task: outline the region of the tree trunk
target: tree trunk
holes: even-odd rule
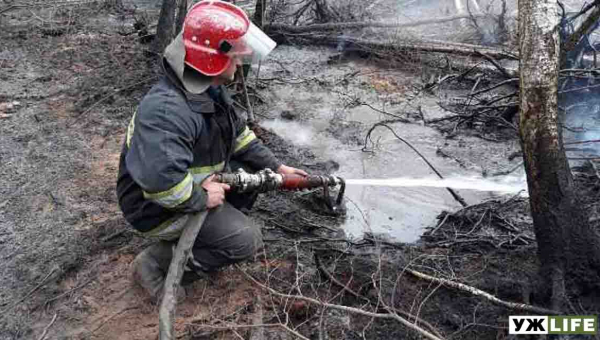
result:
[[[257,27],[262,28],[264,24],[264,17],[266,9],[266,1],[268,0],[256,0],[255,11],[254,15],[253,20],[254,23]]]
[[[161,56],[166,47],[181,30],[187,11],[187,0],[163,0],[158,23],[156,37],[153,47],[153,51]]]
[[[582,293],[581,289],[589,288],[598,284],[598,272],[600,261],[600,238],[589,224],[587,213],[579,203],[574,188],[573,180],[563,146],[561,129],[558,117],[558,82],[560,51],[559,32],[555,28],[558,23],[557,2],[553,0],[519,0],[520,66],[520,136],[524,155],[534,228],[538,246],[538,254],[541,265],[541,297],[550,302],[553,309],[561,309],[567,290],[575,289]]]

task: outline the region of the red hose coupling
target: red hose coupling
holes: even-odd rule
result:
[[[303,176],[295,174],[283,175],[283,179],[281,187],[286,190],[298,190],[318,188],[329,184],[327,178],[320,176]]]

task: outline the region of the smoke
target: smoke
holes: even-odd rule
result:
[[[290,121],[285,121],[276,119],[260,122],[263,127],[271,130],[280,136],[296,145],[303,146],[308,146],[315,143],[315,135],[312,129],[306,124]]]
[[[598,69],[596,54],[600,48],[599,35],[599,29],[600,23],[596,22],[588,34],[584,35],[572,51],[566,54],[564,69],[572,69],[589,70],[589,72],[576,73],[561,77],[559,83],[559,104],[563,126],[563,138],[566,144],[566,149],[570,157],[576,157],[588,158],[600,156],[600,143],[568,144],[572,142],[579,142],[600,139],[600,74],[592,70]],[[566,41],[586,17],[582,15],[576,19],[578,11],[571,13],[564,13],[561,22],[561,41]]]

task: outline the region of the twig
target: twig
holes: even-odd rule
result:
[[[595,85],[586,86],[582,87],[574,88],[568,90],[564,90],[557,92],[560,94],[562,94],[574,92],[585,90],[592,89],[600,87],[600,83]]]
[[[592,156],[590,157],[567,157],[567,159],[572,160],[600,160],[600,156],[595,156],[597,157]]]
[[[317,254],[314,255],[316,265],[320,272],[326,276],[330,281],[340,287],[344,291],[348,292],[349,293],[355,297],[361,299],[362,297],[357,293],[352,290],[352,289],[348,287],[352,280],[350,279],[349,279],[347,284],[344,284],[335,278],[328,270],[324,267]],[[368,298],[367,301],[369,301]]]
[[[57,318],[58,314],[59,313],[55,313],[55,314],[50,323],[45,327],[43,332],[41,335],[38,339],[39,340],[44,340],[51,326],[53,325]]]
[[[318,256],[315,253],[315,261],[319,270],[333,283],[337,285],[357,298],[362,299],[371,304],[373,302],[366,297],[355,292],[349,287],[351,280],[345,285],[338,280],[330,273],[326,269],[323,265]],[[417,316],[411,314],[405,311],[397,309],[392,307],[386,306],[386,309],[393,313],[397,313],[405,317],[409,320],[414,320],[419,323],[423,325],[431,332],[437,336],[441,338],[443,337],[430,323],[424,320]]]
[[[570,142],[565,142],[564,145],[573,145],[578,144],[595,143],[600,143],[600,139],[597,139],[593,140],[578,141]]]
[[[365,146],[362,151],[366,151],[367,142],[370,138],[371,133],[379,126],[385,127],[391,131],[394,136],[398,139],[403,142],[419,155],[425,162],[437,175],[440,179],[444,178],[434,166],[428,161],[426,157],[419,152],[414,146],[404,139],[397,134],[391,127],[386,124],[389,121],[383,121],[375,124],[371,127],[367,134],[365,138]],[[468,205],[462,197],[451,188],[446,188],[450,193],[456,201],[457,200],[463,207],[467,207]]]
[[[118,312],[117,312],[103,321],[103,322],[91,331],[90,332],[89,334],[92,335],[97,331],[103,327],[110,321],[116,317],[130,310],[136,309],[140,307],[138,306],[129,306],[131,307],[127,307]]]
[[[1,319],[8,314],[6,313],[29,297],[36,291],[42,287],[47,283],[47,279],[58,269],[55,266],[38,285],[31,290],[23,297],[14,303],[10,306],[0,312],[0,319]]]
[[[511,309],[526,311],[543,315],[558,315],[562,314],[561,312],[536,306],[521,303],[517,303],[505,301],[477,288],[464,284],[441,278],[436,278],[409,268],[404,269],[412,275],[418,278],[433,282],[442,284],[448,287],[456,289],[473,294],[473,295],[485,298],[495,304]]]
[[[125,233],[129,232],[129,229],[125,229],[118,231],[102,239],[101,242],[106,242],[120,236],[121,235]]]
[[[247,273],[237,265],[236,266],[246,278],[259,287],[274,295],[285,298],[301,300],[327,308],[335,309],[371,317],[390,319],[395,319],[408,328],[431,340],[441,340],[443,339],[416,325],[394,313],[378,313],[370,312],[357,308],[324,302],[311,298],[303,296],[284,294],[264,285],[256,280],[256,279]]]
[[[240,69],[239,73],[241,78],[241,81],[245,97],[247,108],[246,108],[248,115],[248,121],[250,122],[254,122],[255,118],[252,106],[249,98],[248,91],[245,80],[243,69]]]
[[[88,284],[94,280],[94,278],[91,278],[85,282],[84,283],[65,292],[55,297],[50,299],[45,302],[45,305],[49,304],[49,303],[59,299],[86,286]]]
[[[179,240],[168,271],[164,286],[164,290],[159,312],[159,332],[160,340],[170,340],[174,339],[174,324],[177,292],[183,275],[185,265],[190,256],[191,249],[209,211],[205,210],[191,216],[185,226],[185,228]]]
[[[93,104],[87,109],[77,116],[74,121],[70,124],[67,126],[69,127],[73,126],[79,119],[88,113],[94,108],[101,103],[115,95],[121,92],[129,89],[152,80],[156,79],[156,75],[145,79],[139,82],[137,82],[133,84],[122,88],[116,89],[111,93],[102,98]]]
[[[483,52],[478,52],[482,57],[488,61],[502,73],[502,75],[508,79],[510,79],[514,78],[514,75],[512,75],[508,72],[506,68],[501,65],[493,58],[487,54]]]
[[[490,87],[486,88],[471,94],[471,96],[476,96],[483,93],[488,92],[492,90],[507,84],[508,84],[520,81],[519,80],[519,78],[510,78]]]
[[[383,114],[386,115],[393,117],[397,120],[406,123],[411,123],[411,121],[407,119],[402,117],[395,114],[390,113],[383,110],[378,109],[367,103],[362,101],[358,103],[360,104],[358,105],[366,106],[375,111]]]
[[[482,61],[481,61],[477,63],[476,64],[469,68],[457,77],[457,78],[461,80],[472,71],[478,67],[484,62]]]
[[[502,171],[497,172],[492,174],[493,177],[505,175],[507,175],[515,171],[523,166],[523,161],[521,161],[521,162],[512,168],[508,170]]]
[[[440,223],[429,233],[428,232],[428,236],[431,236],[444,225],[450,215],[449,213],[446,213],[444,217]]]

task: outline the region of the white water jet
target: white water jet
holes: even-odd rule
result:
[[[468,177],[455,177],[442,179],[436,178],[417,178],[402,177],[398,178],[378,179],[345,179],[347,185],[379,186],[398,187],[426,187],[447,188],[471,190],[496,192],[503,193],[515,193],[523,192],[523,195],[527,196],[527,186],[525,178],[510,178],[503,180],[493,180],[484,178]]]

